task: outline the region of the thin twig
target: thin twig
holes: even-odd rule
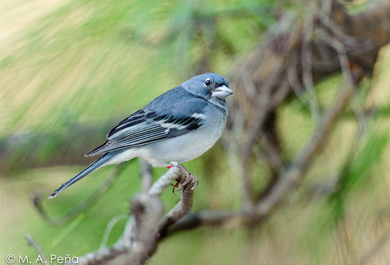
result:
[[[314,84],[312,70],[312,57],[311,44],[310,40],[313,30],[313,15],[309,13],[306,17],[304,23],[304,27],[301,47],[302,59],[301,66],[302,64],[302,72],[303,82],[306,93],[308,97],[311,114],[313,120],[317,121],[320,115],[320,109],[319,111],[318,101],[316,93],[314,89]]]
[[[32,245],[38,252],[40,255],[40,256],[45,264],[49,264],[48,263],[46,256],[43,251],[42,249],[37,242],[33,239],[31,235],[27,234],[26,233],[25,237],[27,240],[28,245]]]
[[[111,232],[114,226],[121,220],[126,218],[127,219],[129,218],[127,214],[121,214],[111,219],[107,226],[103,235],[103,238],[101,243],[99,249],[100,250],[106,247],[107,242]]]

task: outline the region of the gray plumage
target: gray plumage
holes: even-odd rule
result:
[[[233,93],[228,87],[228,82],[222,76],[212,73],[197,76],[166,92],[152,101],[142,109],[134,113],[122,121],[107,134],[107,141],[103,144],[90,152],[85,156],[104,155],[90,165],[51,194],[49,198],[53,198],[65,189],[87,175],[106,165],[116,164],[139,157],[145,160],[151,165],[160,167],[176,165],[193,159],[201,155],[213,146],[220,137],[226,124],[227,110],[225,98]]]

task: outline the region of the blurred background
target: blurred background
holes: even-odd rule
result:
[[[181,0],[175,1],[91,0],[5,0],[0,3],[0,224],[0,260],[4,260],[7,254],[37,256],[36,250],[26,244],[25,233],[33,236],[47,254],[79,256],[115,242],[123,232],[129,212],[129,200],[141,191],[139,163],[135,160],[126,163],[118,174],[113,174],[114,166],[103,168],[84,179],[53,200],[45,200],[60,185],[92,162],[94,158],[84,158],[84,154],[102,143],[111,127],[162,93],[195,75],[211,71],[225,76],[235,94],[228,99],[230,117],[223,138],[203,156],[184,165],[201,181],[195,193],[193,211],[229,209],[233,210],[249,207],[265,198],[282,178],[319,128],[322,114],[333,105],[349,74],[358,86],[352,98],[332,125],[329,137],[324,138],[294,187],[286,193],[282,203],[260,223],[245,225],[232,223],[180,232],[163,240],[149,264],[362,264],[390,264],[390,119],[390,45],[390,12],[389,1],[305,1],[271,0]],[[171,209],[180,199],[168,190],[161,197],[167,210]],[[154,180],[165,173],[167,169],[153,168]]]

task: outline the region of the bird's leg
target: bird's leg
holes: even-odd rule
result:
[[[190,172],[182,165],[176,162],[172,162],[171,165],[180,169],[186,174],[186,180],[181,184],[181,188],[177,189],[176,191],[177,191],[181,190],[184,186],[188,185],[192,185],[191,190],[194,190],[198,184],[199,182],[195,176]],[[174,187],[178,186],[178,182],[177,182]]]

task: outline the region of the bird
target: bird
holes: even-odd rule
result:
[[[192,185],[191,189],[194,190],[198,183],[196,177],[185,168],[182,163],[192,160],[200,156],[212,147],[221,136],[226,124],[228,112],[226,98],[233,94],[226,79],[216,73],[206,73],[194,77],[160,95],[142,108],[121,121],[108,133],[106,142],[86,154],[86,157],[98,155],[103,155],[75,176],[63,184],[48,197],[53,198],[70,186],[100,168],[109,165],[118,164],[138,157],[155,167],[177,167],[185,172],[186,178],[181,187]],[[178,186],[178,181],[174,188]]]

